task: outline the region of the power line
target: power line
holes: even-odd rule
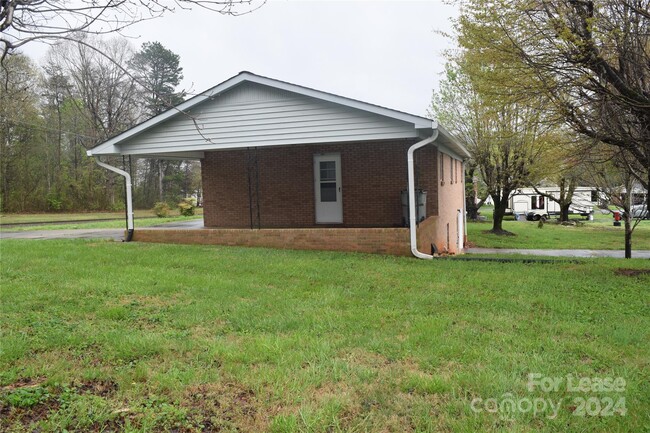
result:
[[[19,124],[37,129],[44,131],[58,132],[75,135],[79,137],[87,138],[93,140],[97,140],[97,138],[83,134],[71,131],[44,127],[33,123],[16,120],[12,120],[11,123]]]

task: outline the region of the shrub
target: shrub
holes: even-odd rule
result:
[[[154,204],[154,206],[153,210],[156,216],[160,218],[166,218],[170,216],[170,213],[171,209],[167,203],[163,202],[158,202]]]
[[[184,198],[178,205],[178,206],[180,210],[180,214],[184,216],[192,216],[195,214],[196,200],[193,198]]]
[[[52,194],[48,194],[47,199],[47,205],[49,210],[59,211],[63,209],[63,201],[58,195]]]

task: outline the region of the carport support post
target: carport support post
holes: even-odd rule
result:
[[[97,155],[94,159],[96,163],[102,167],[121,175],[125,178],[126,193],[127,221],[127,236],[125,242],[131,241],[133,235],[134,229],[134,220],[132,200],[132,186],[131,177],[129,173],[116,167],[107,164],[101,161]]]

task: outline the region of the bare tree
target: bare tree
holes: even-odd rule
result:
[[[251,12],[262,6],[266,0],[179,0],[175,1],[155,0],[144,1],[134,0],[107,0],[103,1],[87,0],[77,0],[72,2],[64,0],[0,0],[0,59],[4,59],[10,52],[28,43],[38,40],[52,42],[70,38],[81,33],[98,35],[119,32],[138,22],[157,18],[174,12],[176,8],[187,9],[197,7],[225,15],[239,15]]]
[[[70,95],[76,103],[77,110],[93,125],[96,142],[87,144],[88,148],[134,125],[141,115],[136,99],[137,95],[137,85],[131,74],[126,68],[134,53],[131,44],[123,38],[115,38],[107,40],[83,35],[78,41],[69,41],[56,45],[49,51],[47,61],[50,68],[58,70],[60,74],[68,77],[73,85],[68,90],[76,93]]]
[[[609,148],[602,145],[595,145],[590,153],[585,155],[585,161],[592,167],[586,173],[601,195],[609,203],[613,205],[621,212],[624,223],[624,232],[625,258],[632,258],[632,234],[642,218],[643,212],[635,217],[632,206],[634,202],[634,192],[639,182],[628,168],[632,164],[638,164],[631,155],[627,154],[625,150]]]

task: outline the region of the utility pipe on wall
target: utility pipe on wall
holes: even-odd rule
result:
[[[409,210],[409,220],[410,242],[411,252],[415,257],[423,259],[433,259],[432,255],[427,254],[420,252],[417,248],[416,206],[415,185],[414,152],[420,148],[425,146],[433,142],[437,139],[439,133],[436,128],[432,136],[414,144],[408,149],[407,154],[408,182]]]
[[[99,157],[97,156],[94,158],[96,163],[102,167],[121,175],[125,178],[126,188],[127,221],[127,236],[124,242],[129,242],[132,240],[134,229],[134,219],[132,201],[132,188],[131,177],[129,173],[116,167],[107,164],[101,161]]]

